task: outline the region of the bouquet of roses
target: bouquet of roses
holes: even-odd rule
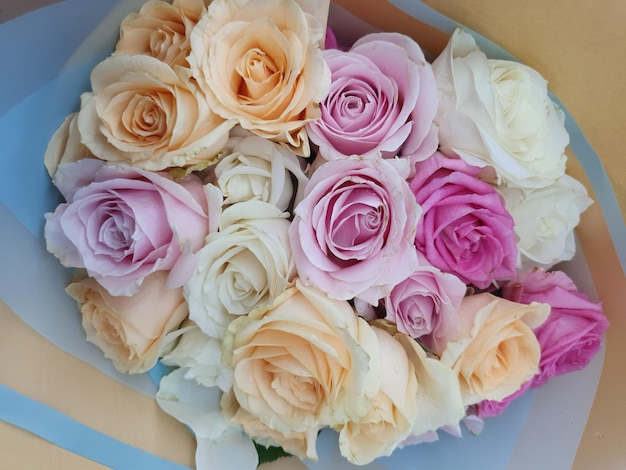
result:
[[[458,434],[462,420],[476,431],[483,418],[499,414],[513,398],[559,374],[584,367],[597,351],[608,324],[600,305],[589,300],[563,272],[548,269],[573,256],[579,215],[591,203],[582,184],[565,174],[567,135],[560,110],[548,97],[545,80],[535,71],[519,63],[487,59],[468,33],[457,29],[445,50],[430,64],[414,39],[394,32],[371,33],[341,48],[326,25],[329,3],[299,0],[176,0],[150,0],[123,21],[115,51],[92,70],[90,91],[81,95],[80,110],[67,118],[50,141],[44,163],[65,201],[46,217],[47,249],[77,273],[66,291],[78,302],[87,337],[124,373],[144,373],[160,362],[173,368],[161,381],[156,399],[162,408],[188,425],[197,436],[197,468],[256,468],[258,448],[277,446],[301,458],[316,459],[316,438],[322,427],[337,430],[341,455],[362,465],[405,445],[437,439],[438,429]]]

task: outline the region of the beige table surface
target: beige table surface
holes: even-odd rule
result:
[[[424,0],[427,4],[495,42],[527,64],[535,68],[548,80],[550,88],[571,113],[602,160],[614,187],[622,212],[626,214],[626,148],[621,141],[626,135],[626,4],[621,0],[590,1],[585,0]],[[154,401],[109,379],[91,367],[53,346],[28,327],[0,301],[0,381],[33,398],[48,404],[90,426],[148,451],[191,466],[193,462],[194,441],[182,426],[160,411]],[[599,207],[595,205],[585,212],[578,234],[600,297],[611,323],[607,336],[606,358],[599,388],[574,464],[575,469],[622,470],[626,469],[626,330],[626,279],[619,265]],[[0,422],[0,469],[95,469],[103,467],[54,446],[21,430]],[[402,30],[406,18],[391,5],[386,5],[386,15],[367,13],[377,0],[338,0],[339,5],[351,6],[363,19],[384,29]],[[0,0],[0,22],[55,0]],[[581,180],[586,181],[575,159],[571,157],[569,171]],[[443,47],[445,38],[433,35],[434,48]],[[415,25],[406,22],[409,31]]]

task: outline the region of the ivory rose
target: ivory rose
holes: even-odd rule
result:
[[[145,54],[156,58],[172,66],[189,67],[186,59],[190,51],[189,37],[199,18],[206,9],[204,0],[175,0],[171,3],[160,0],[148,0],[137,13],[131,12],[122,22],[120,28],[120,36],[113,55],[128,55]]]
[[[259,458],[254,444],[251,438],[245,434],[241,428],[230,424],[222,414],[221,403],[223,392],[219,387],[207,387],[191,379],[185,378],[185,370],[180,368],[174,370],[160,380],[159,389],[155,398],[160,407],[166,412],[190,428],[196,440],[196,469],[208,469],[217,468],[222,469],[253,470],[257,468]]]
[[[372,33],[361,38],[346,52],[334,49],[325,51],[324,56],[331,70],[331,87],[328,95],[321,104],[321,119],[307,123],[307,130],[311,141],[319,146],[319,156],[327,160],[341,159],[351,155],[370,156],[380,153],[386,158],[401,157],[406,175],[414,174],[414,163],[431,156],[438,147],[437,132],[433,122],[437,108],[436,86],[433,72],[418,44],[408,37],[398,33]]]
[[[287,233],[289,225],[286,214],[270,204],[257,201],[249,201],[236,204],[224,210],[220,220],[220,230],[208,235],[204,247],[198,252],[193,274],[185,287],[185,296],[189,302],[190,316],[207,335],[220,339],[229,323],[240,315],[244,315],[258,307],[270,305],[289,285],[296,275]]]
[[[421,210],[406,182],[386,159],[376,157],[370,158],[352,158],[326,162],[316,169],[305,189],[305,197],[295,209],[295,217],[289,229],[289,234],[298,274],[303,283],[317,287],[332,297],[345,300],[357,297],[373,305],[388,294],[393,286],[410,275],[417,266],[417,255],[413,241],[415,229]]]
[[[80,140],[80,136],[77,125],[77,113],[72,113],[65,118],[63,122],[55,132],[48,143],[44,156],[44,163],[50,176],[54,177],[58,166],[62,163],[69,163],[80,160],[84,158],[94,158],[89,150]]]
[[[379,388],[379,353],[376,337],[370,326],[355,314],[347,301],[330,299],[317,289],[304,286],[296,280],[295,286],[286,290],[271,306],[257,309],[246,316],[239,317],[230,324],[223,340],[223,361],[234,370],[233,393],[239,405],[269,428],[286,435],[310,431],[325,426],[360,420],[370,408],[372,398]]]
[[[350,462],[359,465],[367,464],[379,457],[390,455],[397,446],[401,442],[410,434],[418,412],[417,400],[418,382],[413,365],[410,361],[403,347],[393,336],[383,329],[374,327],[373,330],[376,336],[382,360],[380,364],[380,389],[375,396],[367,414],[361,419],[338,426],[340,452]]]
[[[249,200],[263,201],[274,205],[281,210],[288,210],[293,205],[297,204],[303,197],[304,189],[308,180],[303,170],[303,164],[295,154],[280,145],[259,137],[251,135],[231,136],[223,151],[223,155],[214,167],[214,182],[221,189],[224,196],[224,204],[228,205]]]
[[[166,286],[167,274],[163,272],[156,272],[146,278],[140,290],[132,297],[110,295],[95,279],[88,277],[80,277],[67,286],[66,291],[78,303],[87,340],[100,348],[118,371],[130,374],[146,372],[155,364],[161,354],[165,341],[166,334],[177,328],[187,315],[188,311],[182,292],[182,288],[170,289]]]
[[[417,225],[415,240],[417,250],[421,252],[431,264],[444,272],[453,273],[466,283],[484,289],[497,279],[510,279],[516,275],[517,251],[513,219],[505,209],[504,202],[494,187],[478,178],[480,169],[469,165],[460,159],[446,157],[438,153],[417,165],[417,173],[410,183],[410,187],[423,211],[422,218]]]
[[[309,156],[309,146],[304,124],[320,117],[319,103],[327,94],[330,81],[330,74],[321,51],[325,28],[322,20],[305,11],[295,0],[214,0],[191,34],[191,54],[188,59],[194,77],[205,92],[211,107],[224,119],[234,119],[243,127],[262,137],[286,144],[300,155]]]
[[[471,405],[484,400],[501,400],[520,389],[522,385],[538,372],[541,350],[533,329],[539,327],[546,319],[550,312],[550,306],[546,303],[532,302],[528,305],[514,302],[485,293],[465,297],[459,309],[460,331],[456,337],[442,338],[448,344],[441,356],[441,361],[452,368],[458,375],[464,405]]]
[[[78,117],[78,126],[83,142],[95,156],[105,161],[126,163],[135,167],[156,171],[172,167],[185,167],[211,163],[225,144],[234,122],[225,121],[213,113],[204,96],[189,76],[189,72],[179,68],[177,72],[168,65],[150,56],[136,55],[120,55],[105,59],[94,68],[91,75],[92,92],[81,95],[81,107]]]
[[[67,201],[56,208],[55,212],[46,214],[45,234],[48,250],[56,256],[64,266],[83,268],[113,295],[132,295],[138,291],[146,276],[156,271],[170,271],[167,284],[172,287],[182,286],[190,276],[193,254],[203,245],[206,234],[216,229],[220,210],[221,196],[216,188],[204,185],[193,175],[174,181],[165,174],[150,172],[122,165],[108,165],[99,160],[84,159],[77,162],[60,165],[53,181]]]
[[[532,387],[539,387],[554,376],[584,368],[600,349],[603,336],[609,325],[608,320],[603,312],[601,303],[592,302],[584,293],[580,292],[572,280],[562,271],[547,272],[539,268],[528,271],[503,287],[503,296],[518,302],[545,302],[551,304],[551,312],[546,322],[534,330],[541,347],[541,360],[539,366],[539,374],[532,379]]]
[[[377,320],[371,323],[377,337],[382,360],[380,366],[380,389],[374,397],[369,411],[359,422],[350,422],[342,426],[338,426],[340,451],[350,462],[360,465],[368,463],[378,457],[391,454],[396,447],[404,445],[416,436],[435,430],[443,426],[456,425],[466,413],[461,398],[461,393],[456,375],[451,368],[436,359],[427,356],[422,347],[415,341],[405,334],[398,332],[394,325],[384,320]]]
[[[443,153],[457,155],[472,165],[495,169],[495,180],[509,186],[525,188],[537,188],[552,184],[564,174],[566,158],[564,151],[570,139],[564,125],[563,114],[548,96],[546,82],[537,71],[516,62],[501,60],[490,60],[480,51],[471,35],[457,28],[443,53],[432,64],[439,92],[439,107],[435,121],[439,128],[440,149]]]
[[[531,265],[535,266],[539,265],[547,269],[559,262],[571,259],[575,253],[576,247],[574,235],[574,229],[580,221],[580,214],[592,204],[592,200],[588,197],[585,187],[575,179],[567,175],[563,175],[554,183],[543,188],[524,190],[512,187],[499,187],[499,192],[503,196],[507,210],[515,222],[514,230],[517,240],[517,244],[523,266]]]
[[[184,373],[184,379],[193,380],[206,387],[218,387],[223,391],[228,391],[232,385],[232,371],[221,362],[221,345],[220,341],[207,335],[192,321],[186,320],[177,331],[170,334],[166,339],[168,343],[168,349],[161,359],[162,364],[180,368]]]

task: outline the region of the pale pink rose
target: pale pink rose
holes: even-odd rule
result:
[[[332,80],[329,94],[321,104],[322,115],[320,119],[306,124],[311,141],[319,146],[319,155],[327,160],[341,159],[351,155],[370,156],[380,153],[386,158],[402,157],[410,174],[414,174],[414,162],[423,160],[433,154],[438,145],[437,134],[433,121],[437,108],[437,94],[434,75],[419,46],[410,38],[398,33],[373,33],[360,38],[346,53],[335,49],[325,51],[324,56],[330,68]]]
[[[438,339],[443,336],[448,337],[455,334],[459,327],[458,309],[466,292],[466,285],[455,275],[441,272],[438,268],[432,266],[425,260],[420,260],[420,265],[408,278],[396,285],[384,300],[386,319],[396,324],[399,331],[421,341],[425,346],[437,352],[444,347]]]
[[[326,32],[324,44],[324,49],[337,49],[339,48],[337,40],[335,35],[333,31],[330,27],[326,27]]]
[[[487,288],[495,279],[512,279],[516,274],[517,250],[513,219],[506,210],[502,198],[492,186],[478,178],[479,168],[468,165],[461,159],[449,158],[437,153],[425,161],[418,163],[416,176],[410,181],[410,187],[423,210],[423,215],[417,227],[415,242],[418,250],[423,253],[430,263],[443,271],[455,274],[465,283],[472,284],[481,289]]]
[[[484,400],[500,401],[518,390],[539,371],[539,363],[541,352],[539,343],[533,331],[544,322],[550,311],[550,305],[543,303],[533,302],[527,305],[514,302],[486,293],[465,296],[459,310],[460,330],[457,335],[441,339],[448,344],[441,355],[441,361],[452,368],[458,375],[464,405],[468,406]]]
[[[231,322],[223,339],[222,357],[226,365],[233,369],[233,392],[238,405],[266,426],[269,437],[276,432],[289,436],[351,421],[357,421],[366,414],[379,387],[379,354],[376,336],[367,322],[355,315],[348,301],[330,299],[317,289],[307,287],[296,281],[295,286],[288,289],[269,307],[261,307]]]
[[[593,302],[583,293],[579,292],[573,281],[562,271],[547,272],[538,268],[529,271],[503,287],[503,296],[522,303],[537,302],[544,302],[551,305],[551,313],[546,322],[535,330],[541,349],[541,358],[539,374],[533,378],[532,387],[538,387],[554,376],[584,368],[598,351],[602,344],[602,338],[609,325],[608,320],[603,313],[602,304]]]
[[[172,66],[189,67],[186,59],[190,51],[189,36],[201,15],[206,9],[204,0],[175,0],[171,3],[160,0],[148,0],[141,8],[138,13],[130,13],[122,22],[120,28],[120,36],[113,55],[130,55],[143,54],[152,56]]]
[[[46,214],[45,234],[48,250],[56,256],[64,266],[83,268],[113,295],[132,295],[138,291],[144,279],[154,271],[171,271],[168,282],[171,287],[181,286],[192,275],[192,255],[203,245],[206,235],[217,228],[221,201],[216,188],[205,186],[194,175],[175,181],[164,174],[149,172],[126,166],[113,166],[94,159],[86,159],[59,166],[54,182],[67,201],[56,208],[55,212]]]
[[[91,76],[92,92],[81,95],[81,107],[78,117],[78,128],[83,142],[96,157],[106,161],[125,163],[148,170],[157,171],[172,167],[183,167],[211,164],[227,141],[229,132],[235,123],[226,121],[214,114],[196,83],[190,79],[188,70],[179,68],[175,70],[167,64],[149,56],[139,55],[120,55],[105,59],[93,69]]]
[[[82,317],[82,324],[87,336],[87,340],[99,347],[107,358],[111,359],[115,368],[121,372],[131,374],[146,372],[156,363],[165,344],[165,335],[176,329],[187,316],[188,309],[182,293],[182,288],[171,289],[167,288],[167,274],[163,272],[156,272],[146,277],[139,291],[132,297],[110,295],[95,279],[86,277],[76,280],[67,286],[66,291],[78,302]]]
[[[295,209],[295,216],[289,231],[295,263],[300,278],[306,284],[315,286],[334,298],[347,299],[358,297],[374,305],[391,291],[392,287],[410,275],[417,266],[417,254],[413,243],[415,227],[421,210],[406,183],[391,164],[379,157],[370,159],[356,158],[326,162],[316,169],[305,189],[305,197]]]
[[[325,18],[318,18],[307,12],[295,0],[214,0],[191,34],[191,54],[188,58],[193,75],[206,94],[211,108],[224,119],[235,120],[243,127],[258,135],[291,146],[298,155],[308,156],[310,152],[304,124],[320,117],[319,103],[327,93],[330,81],[330,74],[322,54]]]
[[[54,178],[57,167],[62,163],[68,163],[86,158],[94,158],[90,151],[80,140],[80,136],[77,125],[77,113],[72,113],[65,118],[63,122],[55,132],[48,143],[44,156],[44,163],[49,175]]]

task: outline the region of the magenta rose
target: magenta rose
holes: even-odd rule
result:
[[[410,38],[398,33],[373,33],[360,38],[348,51],[326,50],[324,56],[330,68],[332,80],[330,91],[325,100],[320,104],[322,115],[320,119],[307,124],[307,131],[311,141],[319,146],[319,153],[326,160],[341,159],[351,155],[371,156],[380,153],[386,158],[403,157],[408,159],[406,169],[412,172],[413,164],[430,156],[436,150],[438,143],[436,130],[433,123],[437,108],[437,91],[434,75],[419,46]]]
[[[535,330],[541,349],[540,372],[533,378],[532,387],[539,387],[552,377],[572,371],[583,369],[600,349],[603,336],[609,325],[608,320],[603,313],[601,303],[593,303],[584,293],[579,292],[573,281],[562,271],[547,272],[539,268],[534,268],[525,273],[517,279],[506,284],[503,288],[503,296],[508,299],[523,303],[534,301],[551,304],[551,312],[546,322]]]
[[[289,235],[296,266],[299,276],[305,284],[315,286],[331,297],[344,300],[358,297],[374,305],[389,293],[393,286],[411,274],[417,266],[417,255],[414,245],[414,232],[420,210],[406,182],[386,160],[379,158],[352,158],[324,163],[316,169],[305,189],[305,198],[295,207],[295,216],[289,230]]]
[[[423,253],[430,263],[443,271],[455,274],[466,284],[472,284],[481,289],[487,288],[495,279],[512,279],[516,274],[517,250],[512,218],[505,208],[502,198],[492,186],[478,178],[479,168],[468,165],[461,159],[448,158],[437,152],[432,157],[417,165],[417,173],[410,183],[410,187],[423,210],[423,215],[417,227],[415,242],[418,250]]]
[[[45,234],[48,248],[65,266],[83,268],[113,295],[130,296],[137,292],[146,276],[156,271],[171,270],[167,285],[173,288],[184,284],[192,271],[189,257],[203,245],[206,235],[216,228],[222,198],[193,175],[174,181],[164,174],[150,172],[122,165],[109,165],[94,159],[59,165],[54,181],[67,202],[58,206],[54,213],[46,214]]]
[[[456,336],[459,326],[458,309],[466,292],[466,285],[457,277],[451,274],[442,272],[437,268],[432,266],[425,260],[420,260],[420,265],[408,278],[396,285],[384,300],[385,312],[385,318],[396,324],[399,331],[419,340],[427,347],[434,350],[443,349],[436,346],[440,337]]]

